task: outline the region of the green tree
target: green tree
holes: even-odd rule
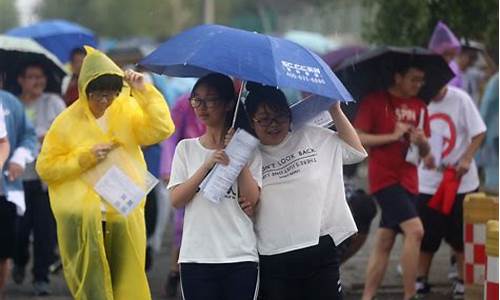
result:
[[[366,6],[375,6],[376,12],[372,18],[366,21],[364,35],[367,40],[379,44],[386,44],[406,46],[415,45],[426,47],[437,21],[441,20],[445,22],[457,36],[482,42],[492,49],[498,49],[498,0],[476,0],[472,1],[466,0],[408,0],[404,1],[396,0],[365,0]]]
[[[45,0],[40,2],[37,8],[37,12],[41,19],[60,18],[78,23],[91,29],[99,35],[117,38],[122,38],[132,36],[147,36],[163,38],[199,22],[200,10],[201,0],[122,0],[118,1],[114,0]]]
[[[16,7],[15,6],[15,1],[9,0],[0,0],[0,10],[1,14],[0,21],[0,32],[3,32],[8,29],[18,26],[19,19],[18,18],[18,12]]]

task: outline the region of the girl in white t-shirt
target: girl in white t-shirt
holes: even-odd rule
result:
[[[261,140],[262,172],[262,190],[255,225],[260,257],[261,279],[261,293],[265,300],[284,299],[290,300],[297,299],[341,299],[342,295],[339,277],[339,258],[336,252],[336,246],[357,231],[356,226],[345,199],[342,171],[342,164],[357,163],[367,156],[355,131],[343,113],[338,103],[331,107],[330,112],[339,133],[327,129],[306,125],[296,129],[291,126],[291,114],[285,96],[279,89],[248,83],[246,88],[250,91],[245,103],[247,111],[257,136]]]
[[[242,170],[238,178],[221,202],[216,204],[205,198],[198,188],[205,177],[215,164],[228,164],[229,160],[223,149],[225,137],[233,114],[235,103],[235,94],[232,80],[225,75],[212,73],[198,80],[193,88],[190,103],[199,119],[206,127],[206,133],[197,138],[183,140],[177,145],[172,164],[171,176],[168,187],[171,192],[171,200],[174,207],[178,208],[185,207],[184,228],[179,258],[182,293],[185,300],[208,299],[219,300],[254,299],[258,284],[258,257],[253,222],[247,214],[251,208],[255,206],[259,197],[261,182],[261,160],[258,154]]]

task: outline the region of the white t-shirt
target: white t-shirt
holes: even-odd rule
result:
[[[263,186],[256,218],[256,230],[259,253],[263,255],[273,255],[307,247],[318,244],[320,236],[329,234],[337,245],[358,231],[345,198],[342,169],[342,164],[350,164],[359,162],[367,156],[366,152],[359,152],[340,139],[334,131],[314,126],[306,125],[300,129],[291,132],[280,145],[272,146],[261,145]]]
[[[235,183],[220,203],[217,204],[205,198],[202,193],[197,193],[191,201],[186,205],[185,210],[183,233],[179,259],[179,263],[230,263],[246,261],[258,262],[258,256],[252,220],[242,211],[237,199],[238,189],[237,183]],[[200,167],[214,151],[203,147],[198,138],[181,140],[176,148],[172,164],[172,170],[168,190],[188,180]],[[262,167],[260,155],[256,150],[256,154],[250,165],[250,170],[259,187],[263,185],[261,173]]]
[[[441,157],[441,165],[448,166],[457,164],[471,142],[471,138],[486,131],[486,127],[474,102],[466,92],[453,86],[448,86],[448,90],[444,98],[439,102],[433,101],[428,105],[428,110],[430,118],[431,135],[441,135],[443,138],[443,143]],[[442,173],[438,171],[434,170],[425,169],[421,162],[418,170],[419,180],[419,192],[426,194],[434,194],[442,181]],[[475,161],[473,160],[467,173],[463,175],[459,186],[458,193],[465,193],[470,192],[478,188],[479,184],[479,179]]]

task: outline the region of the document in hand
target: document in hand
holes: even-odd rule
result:
[[[291,106],[292,112],[292,117],[294,121],[294,126],[297,128],[307,124],[315,125],[321,127],[330,127],[334,123],[332,118],[329,112],[329,109],[333,103],[333,102],[321,100],[316,101],[312,101],[312,99],[307,99],[296,103]]]
[[[219,203],[223,198],[237,178],[245,164],[249,162],[253,155],[255,150],[259,144],[259,140],[243,129],[237,129],[234,135],[225,150],[225,152],[229,158],[229,164],[226,166],[217,164],[206,177],[200,186],[200,190],[207,199],[215,203]]]
[[[418,146],[412,143],[409,148],[406,155],[405,160],[410,163],[415,164],[413,165],[418,166],[420,161],[420,156]],[[417,129],[423,129],[424,123],[425,110],[424,112],[423,108],[420,113],[420,117]]]
[[[111,206],[117,211],[125,216],[135,209],[157,183],[159,181],[144,167],[142,167],[133,159],[120,147],[118,147],[110,152],[105,160],[83,174],[84,180]]]

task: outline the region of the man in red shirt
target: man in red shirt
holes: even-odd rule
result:
[[[418,258],[421,240],[424,232],[416,207],[416,196],[418,192],[418,185],[417,168],[415,164],[407,161],[406,157],[411,145],[417,148],[420,157],[424,157],[430,150],[426,137],[430,132],[426,105],[417,96],[424,82],[424,72],[416,66],[407,63],[403,63],[396,68],[393,77],[393,84],[385,91],[377,91],[366,96],[361,102],[355,121],[355,125],[363,145],[369,149],[369,171],[368,176],[371,193],[375,196],[382,213],[380,227],[377,232],[375,247],[370,256],[367,271],[363,299],[367,300],[373,298],[383,278],[397,233],[402,232],[405,238],[401,256],[401,264],[403,271],[404,299],[411,299],[416,296],[415,286]]]
[[[63,79],[62,86],[62,94],[67,107],[69,106],[78,99],[79,94],[78,91],[78,78],[82,64],[86,54],[86,51],[82,48],[76,48],[71,51],[70,58],[70,62],[71,66],[72,74],[67,76]]]

